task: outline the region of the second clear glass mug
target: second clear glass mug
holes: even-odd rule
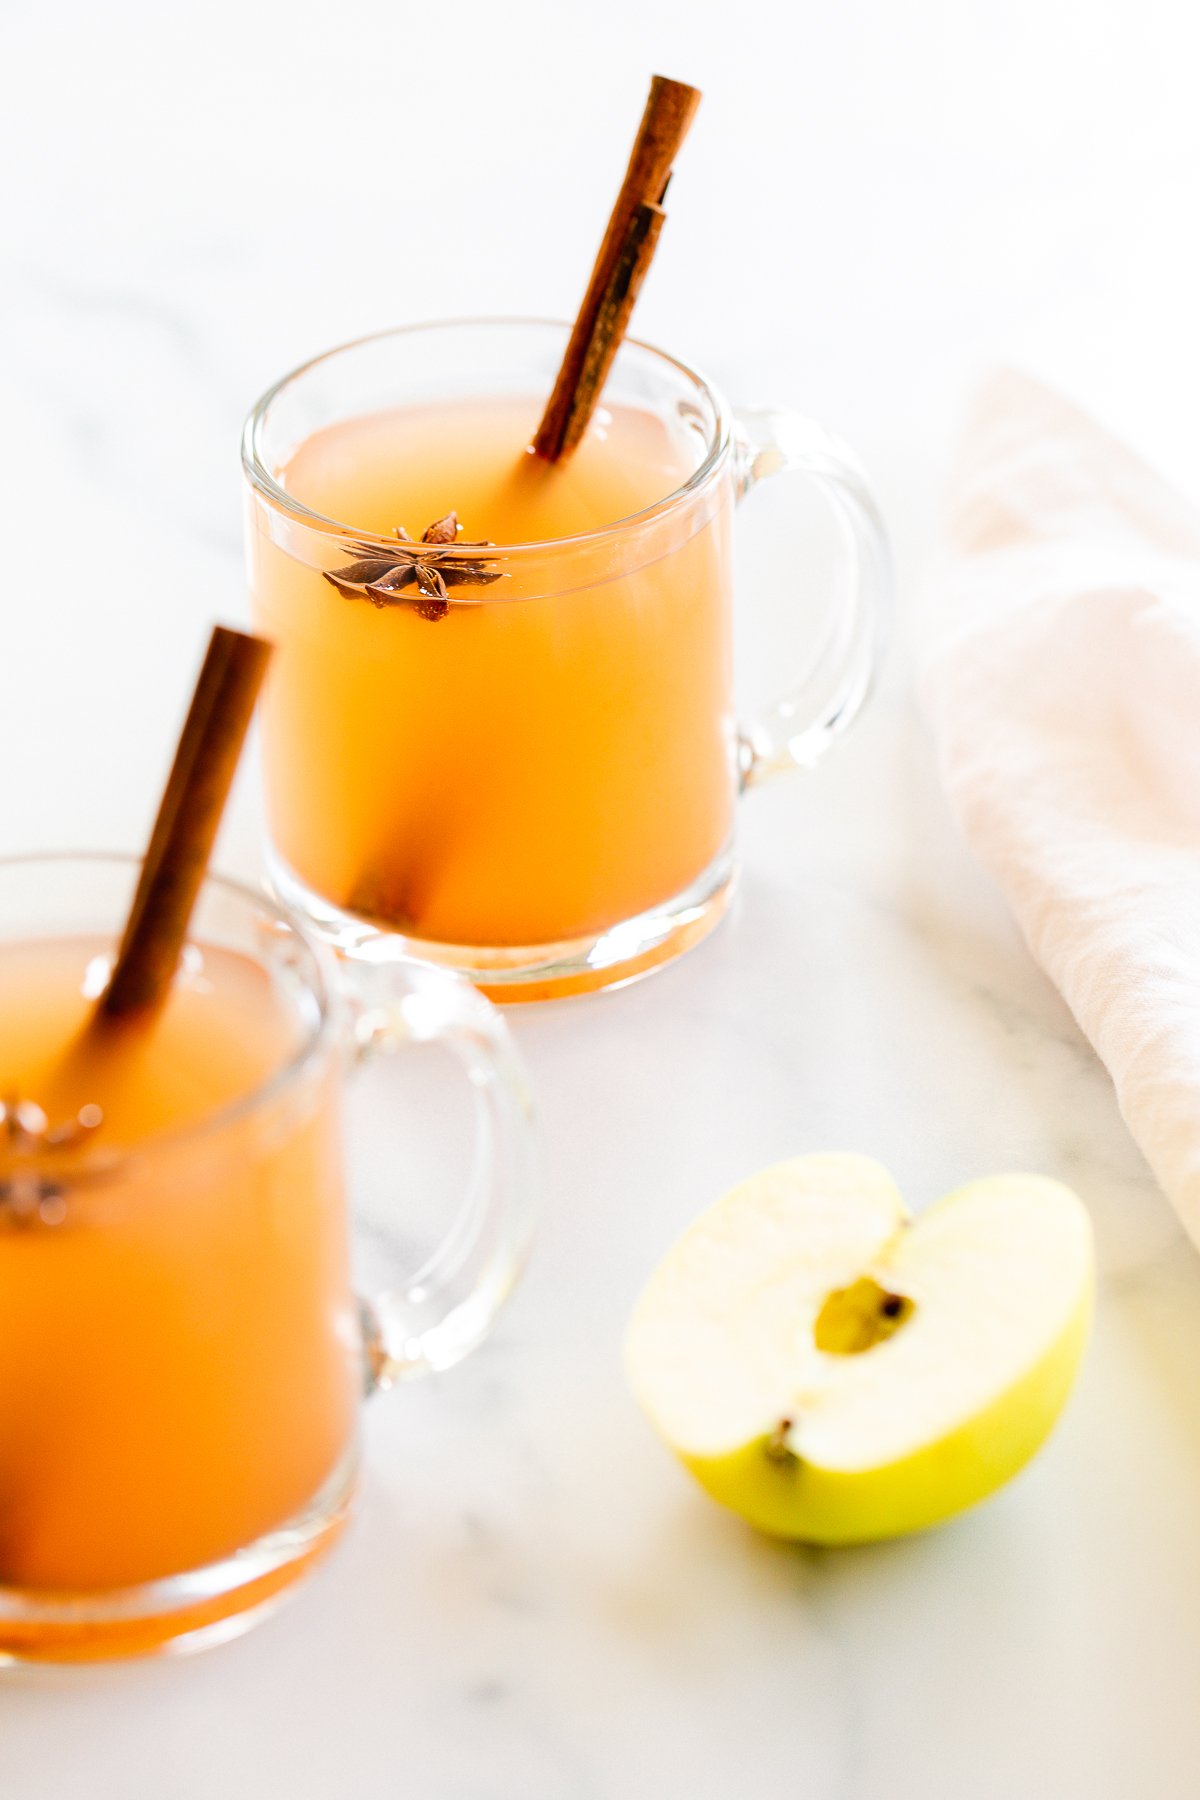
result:
[[[392,408],[548,393],[570,328],[554,322],[515,319],[448,322],[389,331],[330,351],[283,378],[254,407],[244,431],[249,582],[256,627],[277,645],[264,706],[264,744],[272,879],[279,893],[332,942],[351,951],[381,929],[406,939],[415,955],[458,969],[497,1000],[539,998],[613,984],[644,972],[698,942],[725,914],[735,877],[734,818],[738,793],[785,769],[810,768],[858,712],[871,686],[891,603],[887,534],[855,459],[819,425],[787,411],[733,412],[710,382],[666,353],[627,339],[614,363],[603,402],[657,414],[689,448],[689,478],[651,507],[600,529],[544,542],[488,546],[486,589],[454,585],[436,623],[419,607],[350,604],[324,575],[396,544],[309,509],[280,479],[290,456],[316,432]],[[799,687],[739,727],[733,709],[731,523],[734,506],[765,477],[788,473],[817,485],[843,528],[845,577],[834,620]],[[479,549],[451,546],[436,552],[443,571],[480,559]]]
[[[135,1142],[76,1161],[46,1150],[0,1168],[0,1661],[86,1661],[217,1642],[247,1628],[340,1536],[357,1486],[359,1407],[363,1393],[454,1364],[483,1338],[512,1288],[526,1255],[532,1216],[532,1145],[528,1083],[502,1018],[467,982],[406,960],[393,939],[379,935],[354,964],[339,961],[263,895],[211,875],[204,883],[188,940],[194,982],[225,969],[272,996],[284,1045],[257,1088],[196,1121]],[[372,1241],[386,1262],[382,1292],[360,1302],[351,1287],[342,1178],[341,1098],[345,1065],[414,1044],[438,1044],[459,1058],[478,1110],[478,1152],[462,1211],[438,1249],[414,1275],[406,1271],[405,1221],[372,1217]],[[106,954],[119,936],[140,866],[133,858],[83,854],[0,859],[0,953],[21,954],[32,944],[80,958]],[[225,987],[223,1006],[245,1007],[244,986]]]

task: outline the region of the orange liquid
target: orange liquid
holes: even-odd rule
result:
[[[669,540],[629,528],[619,567],[595,565],[583,584],[565,546],[561,568],[512,564],[505,579],[485,588],[452,588],[447,616],[429,621],[408,604],[380,608],[336,592],[320,571],[346,563],[336,544],[298,527],[306,548],[296,555],[259,526],[250,548],[256,625],[277,644],[267,700],[265,753],[272,831],[283,858],[312,891],[428,941],[467,946],[534,946],[589,936],[669,900],[693,883],[719,855],[730,834],[734,794],[727,495],[684,516]],[[626,519],[672,494],[694,472],[696,449],[658,415],[623,407],[600,413],[576,453],[561,467],[547,467],[526,455],[540,401],[500,398],[363,415],[320,431],[300,445],[277,477],[306,507],[363,531],[385,535],[402,524],[414,538],[450,509],[458,512],[463,537],[502,544],[556,540]]]
[[[43,1590],[104,1590],[204,1566],[247,1546],[303,1509],[352,1445],[359,1370],[350,1308],[333,1073],[300,1074],[241,1116],[215,1119],[173,1149],[169,1134],[197,1124],[257,1090],[296,1051],[297,1024],[263,968],[232,951],[194,948],[160,1018],[119,1054],[67,1053],[88,1011],[84,972],[104,944],[72,938],[0,947],[0,1092],[38,1100],[53,1093],[52,1125],[88,1101],[103,1107],[104,1121],[85,1148],[57,1159],[21,1157],[0,1138],[0,1585]],[[12,1207],[13,1178],[32,1171],[61,1185],[30,1218]],[[142,1151],[102,1174],[104,1158],[130,1148]]]

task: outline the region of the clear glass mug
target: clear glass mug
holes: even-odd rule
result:
[[[102,1155],[102,1131],[84,1159],[39,1150],[0,1158],[0,1660],[86,1660],[216,1641],[244,1630],[332,1545],[346,1521],[356,1484],[362,1394],[457,1362],[486,1334],[518,1275],[528,1246],[532,1203],[530,1095],[502,1018],[470,985],[443,971],[406,962],[394,940],[378,937],[362,961],[343,967],[271,901],[231,881],[206,880],[185,954],[268,983],[286,1049],[259,1088],[195,1123]],[[442,1045],[459,1059],[475,1099],[480,1134],[464,1208],[442,1243],[412,1278],[361,1302],[350,1285],[339,1110],[346,1065],[412,1044]],[[58,855],[0,860],[0,951],[18,944],[27,970],[32,946],[114,942],[139,870],[131,857]]]
[[[822,428],[790,412],[733,413],[711,383],[666,353],[627,339],[605,388],[604,406],[654,413],[686,450],[689,478],[654,505],[604,528],[544,542],[439,548],[427,554],[446,578],[449,605],[368,605],[346,597],[325,576],[396,552],[396,543],[311,509],[280,480],[293,453],[317,432],[393,408],[547,394],[566,342],[567,325],[520,319],[439,323],[384,333],[331,351],[281,379],[255,406],[244,429],[248,570],[255,626],[277,646],[264,701],[263,735],[272,880],[282,896],[332,942],[350,949],[381,928],[409,940],[415,954],[460,970],[496,999],[536,998],[610,984],[646,971],[700,940],[725,913],[734,880],[734,818],[738,794],[784,769],[811,766],[862,707],[876,666],[892,591],[886,534],[862,474],[850,454]],[[842,526],[844,578],[832,628],[812,647],[798,687],[739,728],[733,707],[731,525],[734,506],[763,479],[783,473],[817,484]]]

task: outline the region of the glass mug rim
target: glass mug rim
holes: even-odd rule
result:
[[[420,320],[374,332],[341,343],[300,363],[270,385],[253,405],[244,423],[241,446],[242,467],[249,484],[273,507],[292,516],[311,529],[369,545],[394,545],[394,538],[364,530],[315,511],[287,491],[273,476],[261,451],[271,405],[294,383],[347,352],[428,332],[510,327],[548,329],[567,336],[573,327],[569,321],[538,315],[494,314]],[[703,459],[689,478],[665,496],[634,513],[593,529],[553,538],[510,543],[497,542],[488,546],[496,557],[530,559],[538,555],[579,550],[629,535],[657,521],[703,492],[722,469],[733,440],[730,409],[718,388],[705,376],[680,359],[644,340],[626,337],[617,355],[627,349],[642,353],[682,377],[707,405],[711,416]],[[477,553],[469,545],[439,547],[439,558],[474,557]]]
[[[201,885],[200,898],[209,889],[218,889],[241,906],[291,933],[312,959],[312,972],[304,971],[300,977],[318,1012],[315,1021],[305,1026],[299,1046],[248,1091],[186,1124],[158,1132],[95,1160],[71,1175],[74,1182],[85,1185],[116,1178],[128,1165],[214,1137],[239,1120],[251,1117],[280,1098],[323,1057],[335,1038],[337,981],[334,952],[305,928],[298,914],[263,890],[224,875],[207,872]],[[31,851],[0,856],[0,883],[10,870],[70,865],[103,866],[136,873],[145,859],[132,853],[89,850]],[[46,935],[52,939],[64,937],[67,933],[51,928]],[[0,927],[0,946],[8,941]],[[261,966],[267,960],[259,955],[253,959]]]

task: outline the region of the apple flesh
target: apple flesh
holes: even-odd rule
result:
[[[770,1168],[734,1189],[697,1220],[662,1261],[639,1301],[626,1338],[626,1362],[634,1393],[664,1439],[710,1495],[770,1534],[824,1544],[864,1542],[923,1529],[981,1500],[1016,1473],[1043,1443],[1066,1401],[1086,1343],[1093,1285],[1092,1233],[1077,1196],[1057,1182],[1023,1174],[973,1181],[913,1220],[887,1172],[868,1158],[813,1154]]]

